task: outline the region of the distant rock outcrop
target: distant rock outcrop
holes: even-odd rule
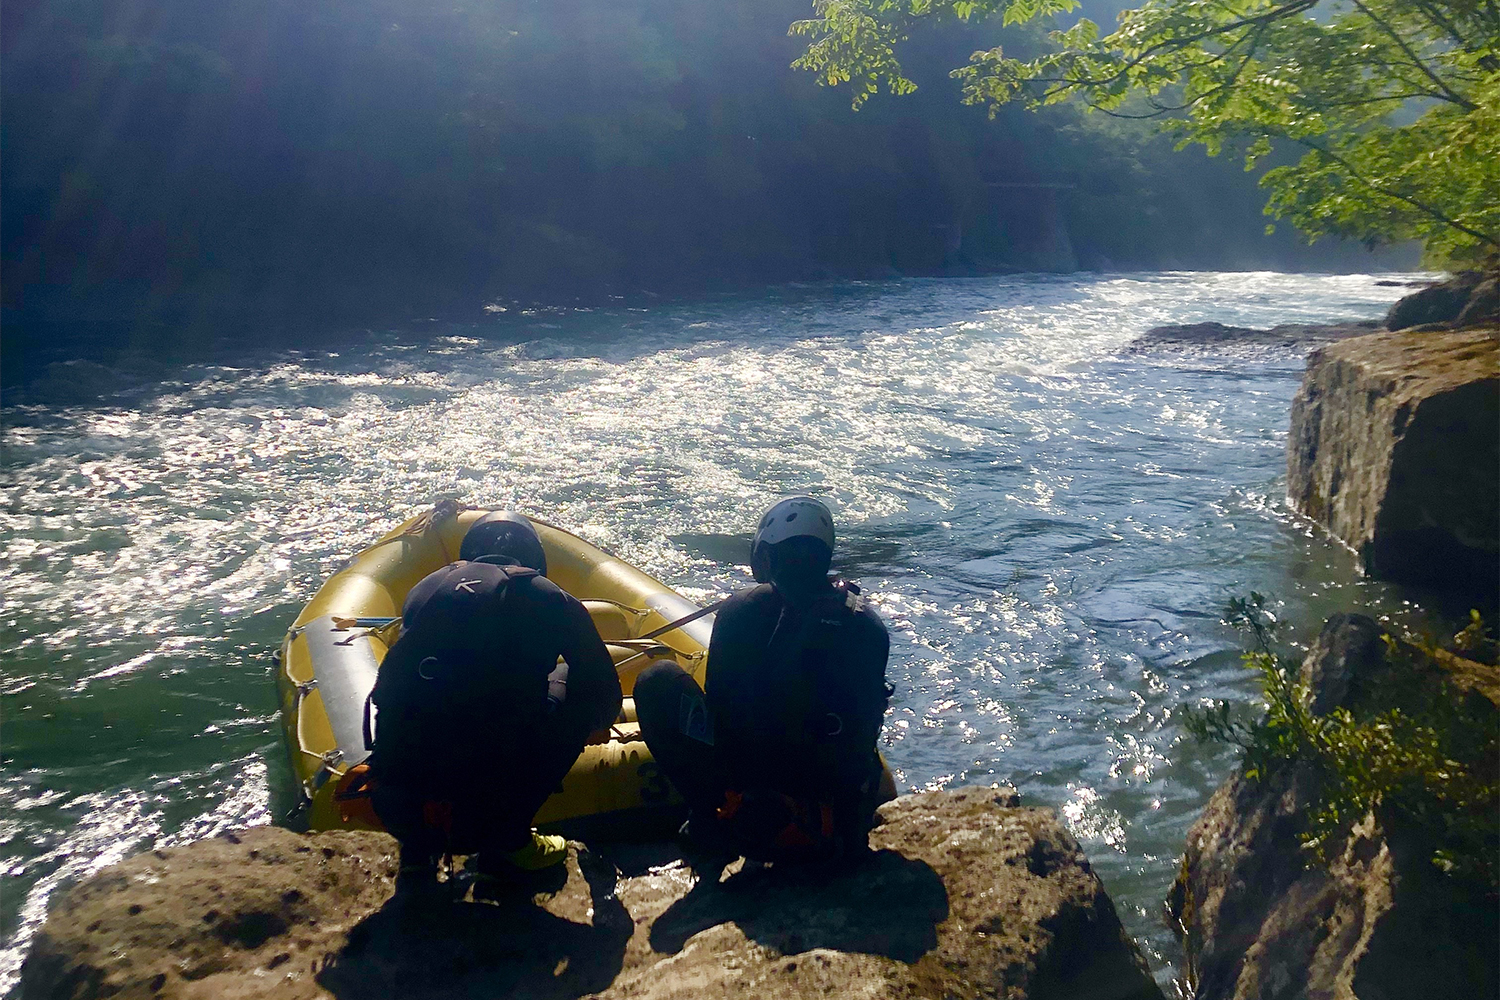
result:
[[[1466,590],[1489,603],[1500,583],[1500,338],[1500,329],[1387,333],[1344,341],[1313,352],[1292,409],[1288,449],[1288,494],[1295,507],[1357,550],[1368,573],[1386,579]]]
[[[1444,281],[1436,283],[1400,299],[1388,311],[1384,324],[1387,329],[1394,331],[1420,326],[1427,327],[1439,324],[1469,325],[1496,318],[1500,311],[1500,304],[1496,295],[1496,275],[1478,271],[1461,271]]]
[[[48,364],[39,377],[6,392],[4,401],[9,405],[89,406],[105,402],[118,402],[121,395],[140,390],[163,377],[167,366],[138,353],[133,353],[117,358],[111,367],[88,360],[72,360]]]
[[[906,796],[884,805],[869,859],[850,871],[738,870],[722,880],[699,878],[662,848],[573,848],[548,892],[487,901],[441,896],[421,901],[392,896],[394,841],[382,834],[333,832],[309,836],[267,826],[140,856],[105,871],[70,891],[51,913],[23,969],[21,995],[28,999],[114,996],[274,998],[618,998],[1004,997],[1010,1000],[1160,1000],[1159,992],[1078,845],[1049,810],[1019,807],[1014,791],[977,788]]]
[[[1382,281],[1375,283],[1383,286],[1418,285],[1420,289],[1394,302],[1383,320],[1367,320],[1322,324],[1287,323],[1267,329],[1233,326],[1213,321],[1153,327],[1127,347],[1129,353],[1175,348],[1265,347],[1269,346],[1306,349],[1349,338],[1413,328],[1431,332],[1500,322],[1500,272],[1490,271],[1462,271],[1441,282],[1408,282]]]
[[[1284,324],[1268,329],[1229,326],[1215,321],[1154,327],[1129,345],[1128,351],[1135,353],[1171,347],[1273,346],[1291,348],[1307,348],[1346,338],[1367,335],[1380,330],[1380,322],[1372,320],[1327,324]]]
[[[1500,982],[1495,944],[1500,925],[1492,902],[1469,886],[1444,877],[1420,846],[1374,811],[1356,823],[1327,866],[1312,860],[1298,841],[1319,788],[1319,777],[1308,765],[1285,766],[1256,781],[1238,772],[1219,788],[1189,832],[1181,873],[1167,902],[1181,929],[1197,1000],[1379,1000],[1414,997],[1494,997]],[[1302,667],[1318,714],[1359,705],[1389,670],[1379,625],[1365,616],[1343,614],[1330,618]]]

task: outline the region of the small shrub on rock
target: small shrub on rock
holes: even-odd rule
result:
[[[1325,864],[1340,852],[1351,827],[1373,811],[1387,832],[1455,878],[1478,883],[1492,897],[1500,890],[1500,714],[1493,700],[1493,679],[1482,668],[1496,664],[1496,639],[1476,611],[1452,644],[1461,657],[1427,639],[1386,635],[1384,665],[1354,696],[1322,713],[1314,710],[1314,695],[1305,670],[1277,647],[1278,623],[1259,594],[1231,602],[1225,618],[1251,636],[1252,648],[1243,655],[1247,667],[1259,672],[1266,710],[1255,718],[1223,701],[1187,712],[1185,727],[1200,741],[1228,743],[1240,747],[1245,777],[1258,781],[1299,762],[1313,768],[1318,781],[1300,838],[1309,853]]]

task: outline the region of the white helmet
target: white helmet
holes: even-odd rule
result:
[[[832,554],[835,538],[832,515],[827,506],[811,496],[800,495],[782,499],[769,508],[758,522],[752,543],[751,569],[755,579],[761,582],[769,582],[769,555],[765,548],[795,537],[811,537],[823,542]]]

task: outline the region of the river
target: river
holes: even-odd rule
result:
[[[780,494],[808,489],[830,502],[841,530],[835,567],[862,583],[891,628],[893,699],[882,742],[902,789],[1013,783],[1028,803],[1057,807],[1085,848],[1164,985],[1179,975],[1180,952],[1161,915],[1187,828],[1231,765],[1229,753],[1184,738],[1180,706],[1203,698],[1254,696],[1220,612],[1227,599],[1254,590],[1271,595],[1304,641],[1326,614],[1359,606],[1407,622],[1426,614],[1419,597],[1359,578],[1352,556],[1292,515],[1283,499],[1287,412],[1305,362],[1299,352],[1270,348],[1129,353],[1128,343],[1154,324],[1206,320],[1253,326],[1376,317],[1403,291],[1368,276],[1159,273],[1128,275],[924,279],[779,288],[755,295],[600,309],[494,309],[482,324],[351,335],[316,353],[240,353],[218,365],[192,365],[99,407],[22,407],[6,411],[0,563],[5,599],[0,648],[4,770],[0,770],[0,994],[13,990],[25,952],[57,889],[131,853],[272,819],[291,799],[268,655],[303,602],[350,554],[440,497],[539,512],[705,602],[746,584],[747,533],[758,510]]]

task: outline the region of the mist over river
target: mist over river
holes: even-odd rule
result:
[[[539,513],[634,563],[696,600],[708,602],[748,583],[748,533],[756,513],[782,493],[810,490],[830,502],[841,530],[834,566],[864,585],[893,632],[889,677],[897,687],[881,741],[902,789],[1014,783],[1026,803],[1059,808],[1165,984],[1178,975],[1179,950],[1160,914],[1189,825],[1232,763],[1229,753],[1185,740],[1178,707],[1205,697],[1252,698],[1254,685],[1219,614],[1227,598],[1256,590],[1277,598],[1304,641],[1328,613],[1358,607],[1414,625],[1430,614],[1414,594],[1360,579],[1352,556],[1291,515],[1283,498],[1287,413],[1304,365],[1302,353],[1275,347],[1126,353],[1129,342],[1155,324],[1207,320],[1250,326],[1376,317],[1403,291],[1368,276],[1165,273],[1134,275],[929,279],[813,286],[650,307],[500,311],[474,327],[356,334],[321,352],[238,355],[221,365],[194,365],[95,408],[25,407],[6,411],[0,538],[0,683],[4,766],[0,778],[0,993],[10,992],[52,892],[132,853],[273,819],[292,802],[268,654],[318,583],[380,534],[443,497]]]

